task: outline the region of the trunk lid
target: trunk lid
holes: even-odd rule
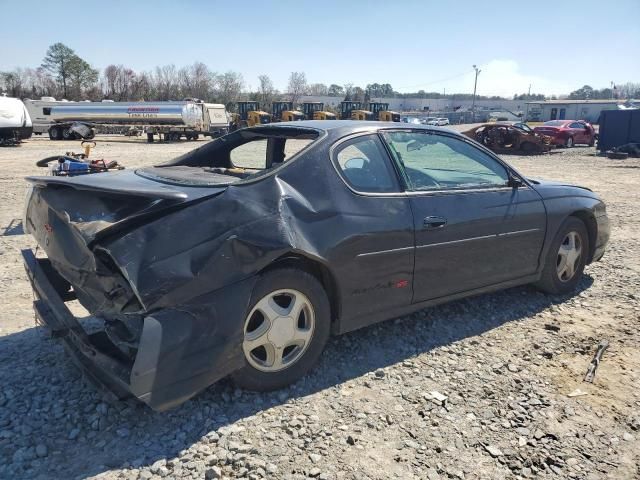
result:
[[[183,208],[191,202],[223,193],[227,186],[193,187],[163,183],[139,176],[133,171],[94,174],[75,177],[27,177],[33,187],[27,199],[24,224],[25,231],[33,235],[39,245],[46,253],[52,265],[73,287],[83,305],[93,312],[111,313],[123,311],[134,303],[132,287],[107,253],[96,242],[105,236],[158,217],[173,209]]]
[[[534,132],[540,134],[553,136],[558,133],[560,129],[558,127],[554,127],[548,126],[549,127],[541,126],[540,127],[536,127],[534,128]]]
[[[51,238],[46,244],[46,237],[51,237],[55,231],[55,226],[62,227],[66,225],[82,238],[85,244],[91,243],[98,237],[148,216],[156,215],[166,209],[180,208],[195,200],[220,194],[226,189],[225,185],[192,186],[168,184],[140,176],[134,171],[125,171],[70,177],[43,176],[25,178],[35,187],[26,205],[26,230],[35,236],[41,246],[47,251],[51,244]]]

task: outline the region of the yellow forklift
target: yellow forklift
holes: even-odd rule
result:
[[[348,101],[342,101],[341,104],[341,119],[362,120],[374,120],[374,116],[372,112],[368,110],[362,109],[362,102]]]
[[[260,110],[258,102],[254,101],[239,101],[237,104],[237,113],[231,114],[230,130],[231,131],[246,127],[251,127],[256,125],[267,124],[271,122],[271,117],[269,113]]]
[[[351,119],[354,120],[374,120],[374,116],[372,112],[368,110],[359,109],[357,110],[352,110],[351,115]]]
[[[284,122],[289,121],[298,121],[306,119],[302,112],[293,109],[293,102],[279,101],[281,102],[272,102],[272,114],[274,121],[280,121]]]
[[[307,120],[334,120],[338,117],[332,112],[324,111],[324,103],[320,102],[303,102],[303,112]]]
[[[381,121],[400,122],[400,115],[398,112],[390,111],[388,110],[389,104],[380,102],[369,102],[369,109],[373,115],[373,119]]]

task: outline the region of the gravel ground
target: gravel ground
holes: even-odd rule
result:
[[[640,160],[614,161],[595,156],[592,148],[580,147],[549,155],[507,158],[517,169],[530,176],[577,182],[598,191],[606,201],[612,222],[612,241],[603,261],[588,267],[575,296],[553,298],[526,286],[451,303],[331,339],[318,367],[311,374],[287,390],[266,394],[243,393],[224,380],[173,411],[160,414],[132,401],[109,404],[81,376],[59,344],[33,325],[32,294],[20,262],[19,249],[35,245],[22,231],[20,222],[25,175],[43,172],[32,165],[39,158],[79,148],[78,142],[55,142],[36,137],[19,147],[0,149],[2,211],[0,215],[0,287],[4,292],[0,331],[0,479],[104,478],[108,479],[213,478],[428,479],[523,478],[640,479],[640,287]],[[141,140],[102,137],[93,156],[119,160],[128,167],[153,164],[193,148],[194,143],[148,145]],[[593,385],[581,382],[598,342],[605,337],[610,342]],[[578,388],[586,395],[568,396]]]

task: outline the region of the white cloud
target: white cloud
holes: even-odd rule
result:
[[[502,59],[495,59],[478,67],[482,70],[478,77],[477,94],[487,96],[500,95],[508,98],[517,93],[527,93],[531,84],[531,93],[542,93],[546,95],[559,94],[565,94],[573,90],[567,83],[538,76],[521,73],[518,63],[514,60]],[[444,85],[449,92],[472,92],[475,73],[471,71],[463,76]]]

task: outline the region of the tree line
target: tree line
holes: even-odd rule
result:
[[[21,98],[38,98],[45,96],[71,100],[160,101],[196,98],[209,102],[222,103],[229,107],[238,100],[256,100],[264,105],[279,100],[297,101],[304,95],[340,97],[345,100],[365,102],[379,97],[418,98],[464,100],[471,99],[474,95],[465,93],[446,94],[421,90],[411,93],[398,93],[387,83],[372,83],[362,87],[350,83],[342,85],[337,84],[309,83],[304,72],[291,72],[285,93],[277,90],[267,74],[259,75],[257,90],[249,91],[241,73],[232,71],[221,73],[212,71],[206,64],[199,62],[179,68],[172,64],[157,67],[153,70],[138,72],[124,65],[110,64],[100,72],[68,46],[57,42],[49,47],[40,66],[35,68],[18,68],[12,71],[0,72],[0,89],[10,96]],[[568,95],[568,99],[640,98],[640,83],[629,83],[599,90],[586,85]],[[513,100],[543,100],[548,98],[541,94],[515,94]],[[477,99],[505,99],[497,96],[490,97],[478,95]]]

